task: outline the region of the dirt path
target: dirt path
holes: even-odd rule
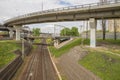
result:
[[[89,71],[79,64],[78,65],[78,60],[83,59],[81,58],[88,54],[88,52],[86,50],[79,46],[78,46],[76,47],[75,47],[72,49],[67,53],[63,55],[59,58],[57,60],[56,64],[58,68],[58,69],[63,77],[66,79],[64,80],[101,80],[91,72]]]

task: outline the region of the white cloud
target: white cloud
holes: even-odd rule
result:
[[[61,1],[59,0],[0,0],[0,22],[2,22],[10,18],[20,15],[33,12],[39,11],[43,10],[41,9],[41,5],[43,2],[43,8],[44,10],[57,8],[62,7],[68,6],[66,5],[58,3]],[[91,0],[93,1],[89,0],[61,0],[71,4],[72,5],[78,5],[92,3],[98,2],[100,0]],[[34,25],[30,25],[35,27],[36,25],[38,26],[45,26],[45,29],[43,27],[43,31],[48,30],[50,29],[46,29],[48,27],[52,25],[54,23],[48,23],[50,24],[45,24],[37,25],[38,24]],[[80,24],[77,22],[73,23],[72,21],[71,23],[67,24],[69,23],[59,23],[59,24],[67,26],[73,26],[77,24],[78,27],[81,23]]]
[[[64,5],[58,3],[61,1],[61,0],[0,0],[0,17],[3,17],[1,18],[0,19],[0,20],[5,19],[12,18],[12,17],[28,13],[32,12],[41,11],[41,7],[42,1],[43,3],[44,7],[43,5],[44,10],[49,9],[57,8],[59,7],[63,7],[67,5]],[[99,0],[91,0],[93,1],[89,0],[66,0],[64,1],[70,3],[73,5],[77,5],[96,2]],[[63,1],[65,0],[62,0]]]

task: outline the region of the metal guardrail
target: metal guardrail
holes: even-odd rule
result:
[[[77,9],[84,8],[88,8],[97,6],[108,5],[119,3],[120,3],[120,0],[109,0],[111,1],[103,2],[93,3],[89,4],[79,5],[66,7],[58,8],[46,10],[38,12],[35,12],[23,15],[16,17],[15,17],[11,19],[7,19],[9,20],[5,21],[5,23],[15,20],[24,18],[32,16],[36,16],[42,14],[50,12],[55,12],[67,10]]]

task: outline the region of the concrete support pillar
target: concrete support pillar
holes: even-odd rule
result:
[[[20,40],[20,28],[23,26],[14,26],[16,30],[16,40]]]
[[[90,28],[90,47],[96,47],[96,22],[95,18],[90,18],[89,22]]]
[[[13,38],[13,34],[14,34],[13,30],[10,30],[9,33],[9,37],[12,38]]]

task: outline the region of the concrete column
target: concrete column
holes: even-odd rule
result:
[[[96,22],[95,18],[91,18],[89,19],[90,31],[90,47],[96,47]]]
[[[14,26],[16,30],[16,40],[20,40],[20,28],[23,26]]]
[[[14,34],[13,30],[9,30],[9,37],[12,38],[13,38],[13,34]]]

